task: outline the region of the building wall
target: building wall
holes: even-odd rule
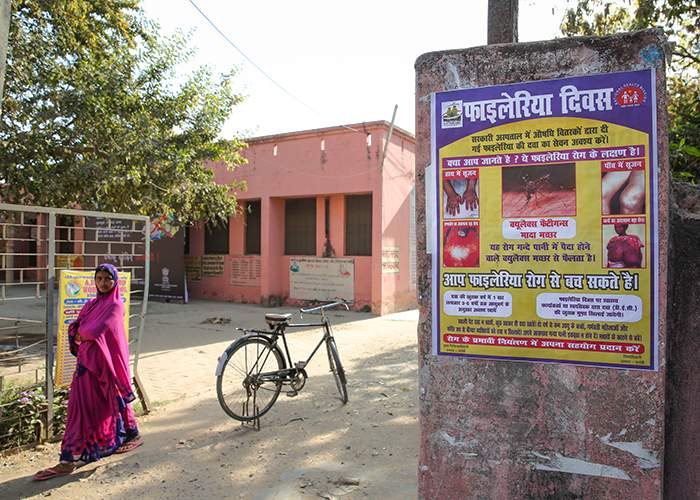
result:
[[[193,297],[272,304],[296,302],[290,298],[289,269],[291,256],[284,255],[285,233],[285,199],[316,197],[316,256],[322,256],[325,248],[325,198],[329,200],[329,239],[335,257],[345,257],[345,196],[356,194],[372,194],[372,256],[348,256],[354,259],[355,308],[369,307],[380,314],[415,305],[415,293],[410,292],[408,238],[409,203],[407,197],[413,185],[414,138],[402,131],[395,130],[382,168],[382,154],[388,126],[385,122],[377,122],[352,131],[343,127],[252,139],[244,155],[249,163],[233,172],[226,170],[224,163],[212,164],[216,181],[222,184],[245,179],[248,189],[236,194],[243,207],[248,200],[261,200],[261,274],[258,286],[238,287],[230,285],[231,259],[244,254],[245,214],[231,218],[229,228],[229,254],[226,258],[224,277],[219,278],[202,278],[200,282],[189,283],[190,293]],[[387,245],[400,248],[401,273],[382,274],[382,249]],[[203,255],[203,227],[198,226],[191,231],[190,255]]]
[[[382,233],[381,237],[382,249],[381,275],[382,293],[382,312],[386,313],[414,308],[416,304],[415,277],[411,275],[410,260],[412,256],[410,250],[410,197],[412,188],[415,184],[414,143],[399,135],[392,135],[382,169]],[[398,254],[398,273],[393,263],[397,252]]]

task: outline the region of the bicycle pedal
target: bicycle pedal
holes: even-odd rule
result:
[[[307,363],[305,362],[307,361],[300,361],[294,364],[297,369],[304,369]]]
[[[298,395],[298,391],[292,390],[286,392],[286,396],[292,398],[297,396]]]

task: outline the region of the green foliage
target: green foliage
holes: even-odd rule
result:
[[[632,31],[652,27],[661,28],[673,44],[672,58],[669,68],[668,86],[669,94],[669,135],[672,172],[675,176],[691,182],[700,183],[700,86],[700,0],[578,0],[577,5],[566,12],[561,28],[564,35],[603,35],[621,31]]]
[[[39,441],[46,417],[48,403],[42,388],[24,389],[17,387],[10,387],[0,393],[0,450],[5,450],[35,443]],[[67,389],[57,389],[54,393],[54,406],[53,435],[59,435],[63,432],[65,425],[68,394]]]
[[[150,215],[175,214],[180,222],[225,219],[237,209],[234,192],[243,185],[216,185],[212,172],[203,166],[206,160],[223,160],[231,169],[245,162],[239,152],[244,145],[240,139],[224,140],[218,136],[233,107],[243,99],[231,88],[234,72],[216,77],[206,68],[198,69],[183,82],[175,84],[175,68],[190,58],[185,36],[163,39],[154,25],[144,18],[136,0],[17,0],[13,2],[3,112],[0,121],[0,195],[3,201]]]

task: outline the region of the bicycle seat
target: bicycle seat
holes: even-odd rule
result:
[[[288,323],[292,317],[291,313],[282,314],[270,313],[265,313],[265,319],[271,329],[277,325],[284,323]]]

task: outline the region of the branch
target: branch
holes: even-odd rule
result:
[[[153,181],[148,180],[147,183],[157,189],[163,192],[168,192],[168,190],[159,186],[152,182]]]
[[[700,64],[700,57],[696,56],[689,52],[686,48],[681,46],[677,46],[679,50],[673,51],[673,55],[675,55],[685,59],[689,59],[695,63],[696,64]]]

